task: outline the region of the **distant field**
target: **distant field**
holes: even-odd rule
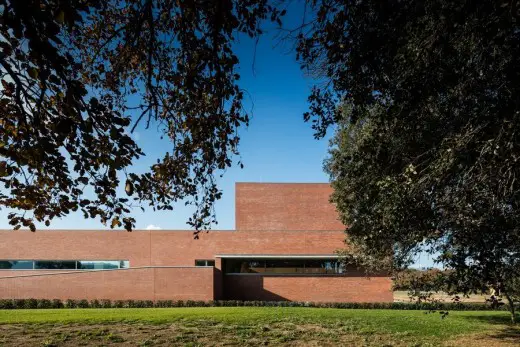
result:
[[[480,295],[471,295],[467,297],[460,295],[460,301],[467,302],[484,303],[488,296]],[[410,302],[410,298],[407,291],[394,291],[394,302]],[[434,294],[434,298],[442,300],[446,302],[452,302],[452,298],[445,293],[440,292]]]
[[[438,313],[428,314],[422,311],[376,310],[352,310],[340,309],[245,307],[214,307],[208,308],[124,309],[69,309],[47,310],[0,310],[0,346],[7,346],[161,346],[230,346],[290,345],[295,346],[484,346],[517,346],[520,339],[520,328],[508,326],[508,312],[450,312],[448,318],[442,320]]]

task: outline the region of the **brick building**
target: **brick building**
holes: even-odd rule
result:
[[[65,231],[0,231],[0,298],[183,300],[233,299],[238,300],[277,300],[339,302],[392,302],[391,279],[385,275],[373,275],[368,278],[355,269],[346,268],[338,261],[335,251],[344,248],[344,226],[338,221],[335,209],[328,200],[332,188],[327,184],[289,184],[237,183],[236,188],[236,231],[211,231],[194,240],[192,231],[140,230],[131,232],[83,230]]]

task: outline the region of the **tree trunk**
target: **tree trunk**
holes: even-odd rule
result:
[[[505,296],[508,302],[510,314],[511,314],[511,323],[514,324],[516,323],[515,311],[514,302],[510,296],[506,293],[505,292]]]

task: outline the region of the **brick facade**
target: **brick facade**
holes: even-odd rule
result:
[[[330,187],[325,184],[236,184],[236,231],[212,231],[195,240],[192,231],[91,231],[0,231],[0,260],[129,260],[131,269],[96,271],[72,270],[0,270],[0,298],[36,298],[85,299],[200,300],[223,299],[322,301],[358,301],[369,302],[392,301],[391,282],[387,276],[378,275],[369,279],[355,272],[349,272],[345,275],[322,276],[318,275],[274,276],[257,274],[227,275],[222,270],[222,259],[217,255],[333,255],[336,250],[344,248],[344,228],[337,220],[335,210],[328,202]],[[194,267],[196,259],[215,260],[215,267]]]
[[[213,287],[214,269],[201,267],[197,268],[172,267],[170,268],[131,268],[123,270],[58,272],[41,274],[41,270],[24,272],[21,276],[17,271],[8,271],[10,276],[18,277],[0,278],[0,297],[5,298],[68,299],[83,299],[156,300],[213,300],[214,296]],[[40,274],[36,276],[29,275]]]
[[[388,289],[392,285],[390,277],[373,277],[369,278],[363,277],[335,276],[283,276],[225,275],[226,299],[249,300],[259,300],[276,301],[280,300],[301,301],[344,302],[393,302],[393,292]]]
[[[334,206],[328,201],[333,189],[327,184],[281,183],[236,183],[236,230],[340,230],[345,230],[345,226],[338,220],[338,216]]]

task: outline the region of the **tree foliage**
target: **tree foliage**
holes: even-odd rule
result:
[[[0,197],[0,205],[15,210],[8,216],[15,229],[25,225],[34,231],[36,221],[49,225],[53,219],[80,209],[86,218],[98,218],[112,227],[123,226],[129,231],[136,221],[129,215],[132,207],[147,204],[157,209],[172,210],[174,201],[185,200],[197,207],[189,223],[198,230],[206,228],[214,221],[213,202],[222,195],[215,182],[216,175],[231,166],[239,142],[238,127],[248,124],[248,115],[243,108],[244,91],[239,88],[238,59],[231,47],[240,35],[253,38],[261,34],[260,23],[263,19],[280,22],[281,12],[263,0],[227,1],[121,0],[78,0],[68,1],[46,0],[0,0],[0,153],[0,181],[3,187]],[[152,122],[171,142],[171,150],[145,173],[130,172],[131,164],[144,154],[129,134],[139,125],[149,127]],[[120,196],[123,184],[128,197]],[[138,114],[133,120],[129,117],[132,112]]]
[[[463,292],[486,290],[491,285],[507,294],[512,292],[511,279],[520,276],[520,44],[519,5],[516,1],[453,1],[439,0],[423,1],[313,1],[317,15],[309,30],[300,35],[298,50],[303,67],[320,73],[326,83],[314,89],[310,97],[311,108],[306,118],[312,121],[318,137],[322,137],[330,124],[337,124],[337,129],[326,168],[330,174],[335,191],[332,198],[348,228],[349,243],[360,259],[373,265],[391,264],[395,269],[408,265],[419,251],[428,251],[452,273],[446,280]]]
[[[393,279],[393,290],[401,291],[428,292],[435,292],[437,291],[450,292],[450,288],[445,285],[444,277],[449,276],[449,272],[434,268],[428,269],[416,269],[410,268],[396,273]]]

